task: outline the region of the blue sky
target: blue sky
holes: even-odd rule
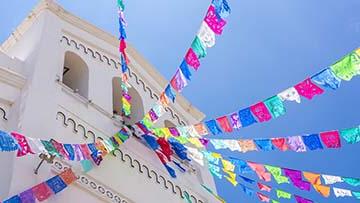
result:
[[[199,71],[195,74],[191,83],[183,92],[184,96],[210,118],[233,112],[274,95],[282,90],[293,85],[334,62],[360,45],[360,15],[358,11],[360,1],[356,0],[334,1],[336,0],[320,1],[303,0],[299,1],[276,0],[272,1],[250,0],[229,0],[232,11],[223,35],[217,38],[217,45],[208,51],[208,56],[203,60]],[[126,2],[126,14],[129,25],[127,29],[128,39],[167,79],[171,77],[196,33],[210,1],[197,1],[187,0],[177,1],[155,0],[151,1],[131,0]],[[217,136],[224,138],[260,138],[297,135],[314,132],[351,127],[360,124],[358,104],[360,103],[359,89],[360,85],[360,77],[356,77],[350,82],[344,82],[337,91],[329,91],[311,101],[304,99],[301,104],[287,104],[287,114],[275,120],[243,129],[231,134]],[[359,145],[345,145],[339,150],[326,150],[303,153],[259,152],[243,154],[223,150],[222,153],[243,159],[296,169],[343,176],[360,177],[360,167]],[[59,0],[58,2],[71,12],[117,36],[117,25],[115,1],[79,1]],[[4,40],[26,16],[30,9],[36,4],[36,0],[5,0],[0,7],[0,41]],[[223,180],[217,180],[218,191],[229,203],[242,202],[259,202],[255,197],[249,197]],[[351,198],[341,199],[331,198],[325,199],[315,192],[308,193],[295,189],[290,185],[269,184],[273,186],[321,202],[357,202]],[[347,187],[359,192],[360,188]],[[348,186],[340,184],[339,188]]]

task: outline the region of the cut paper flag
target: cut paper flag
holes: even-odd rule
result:
[[[255,123],[257,123],[257,122],[251,112],[250,108],[246,108],[244,109],[243,109],[239,111],[239,115],[240,121],[242,126],[245,127],[249,126]]]
[[[304,152],[306,151],[306,147],[301,137],[302,136],[292,136],[287,138],[287,143],[290,149],[296,152]]]
[[[184,75],[181,70],[182,69],[178,69],[175,74],[173,78],[171,79],[170,83],[171,85],[176,91],[181,92],[183,88],[187,86],[187,81]]]
[[[10,152],[11,151],[15,151],[19,149],[19,146],[14,138],[9,134],[5,132],[0,130],[0,151]]]
[[[233,129],[237,129],[241,128],[241,125],[239,116],[237,112],[233,113],[230,115],[230,117],[231,125]]]
[[[259,178],[260,179],[267,182],[271,181],[271,174],[267,172],[262,164],[259,164],[251,162],[247,162],[247,163],[254,172],[255,170],[255,172]]]
[[[339,176],[326,175],[322,175],[322,179],[323,178],[326,185],[329,185],[337,183],[343,182],[343,179]]]
[[[260,191],[272,192],[271,191],[272,188],[271,187],[261,183],[257,183],[257,185]]]
[[[192,48],[190,48],[186,54],[185,59],[187,64],[193,68],[197,71],[200,66],[200,62],[196,54]]]
[[[245,194],[249,196],[253,196],[254,194],[254,190],[242,184],[239,184],[242,190]]]
[[[283,151],[287,151],[289,147],[288,147],[286,138],[272,138],[271,140],[272,144],[280,150]]]
[[[322,145],[318,134],[312,134],[310,135],[302,136],[304,144],[311,150],[323,149],[323,146]]]
[[[219,125],[220,125],[224,132],[229,132],[229,133],[233,131],[233,128],[232,128],[228,119],[227,116],[222,116],[224,117],[220,117],[216,119]]]
[[[180,69],[185,78],[190,81],[191,80],[191,76],[192,76],[191,72],[185,60],[183,60],[180,66]]]
[[[256,181],[240,175],[238,176],[240,177],[246,182],[250,184],[252,184],[256,182]]]
[[[21,157],[26,155],[29,154],[35,154],[30,147],[30,146],[25,136],[22,135],[18,133],[12,132],[11,135],[16,139],[17,143],[19,146],[18,152],[17,153],[17,157]]]
[[[356,51],[353,51],[353,52],[347,55],[343,58],[331,66],[331,69],[334,74],[339,78],[346,81],[350,81],[352,78],[353,77],[359,74],[360,74],[360,58]]]
[[[239,151],[244,153],[250,151],[257,151],[257,148],[254,141],[252,140],[249,139],[245,140],[239,140],[238,143],[241,150],[242,151]]]
[[[354,186],[360,186],[360,179],[358,178],[350,178],[342,177],[342,180],[348,184]]]
[[[226,25],[226,21],[220,18],[220,19],[217,17],[215,9],[213,5],[211,5],[208,10],[206,16],[204,20],[213,32],[218,35],[221,35],[225,25]]]
[[[276,190],[277,199],[278,198],[291,199],[291,194],[284,191],[278,189],[279,190]]]
[[[212,4],[215,8],[216,14],[218,18],[224,18],[228,17],[231,12],[231,10],[227,1],[225,0],[212,0]]]
[[[320,133],[320,136],[323,143],[327,148],[340,148],[341,146],[340,136],[338,131],[327,131],[329,132],[324,132]]]
[[[207,24],[208,23],[202,22],[200,29],[197,35],[197,36],[200,40],[204,46],[209,48],[214,46],[216,41],[215,33],[213,32]]]
[[[217,124],[215,120],[208,120],[210,121],[206,121],[205,123],[209,130],[209,132],[210,130],[212,134],[216,135],[220,133],[222,133],[222,131],[218,125]]]
[[[320,174],[317,174],[309,172],[303,172],[303,174],[305,178],[306,179],[313,185],[321,185],[321,183]]]
[[[286,112],[285,106],[284,105],[280,98],[278,96],[274,96],[270,98],[269,98],[264,101],[264,103],[269,110],[273,118],[276,118],[281,116],[285,114]]]
[[[326,198],[330,196],[330,188],[329,186],[319,185],[313,185],[314,189],[320,194],[324,197],[326,197]]]
[[[310,183],[302,180],[302,175],[301,171],[291,169],[283,168],[284,174],[290,179],[294,186],[302,190],[310,191]]]
[[[195,52],[198,58],[199,59],[205,57],[207,53],[206,51],[206,47],[205,46],[200,39],[196,36],[191,45],[192,50]]]
[[[260,201],[263,202],[270,202],[270,198],[267,196],[261,193],[257,192],[257,195]]]
[[[313,83],[312,82],[310,78],[307,78],[307,79],[300,83],[294,86],[294,87],[300,95],[310,100],[316,95],[319,95],[323,93],[325,91],[323,90],[315,84]]]
[[[347,143],[352,144],[360,142],[360,127],[353,127],[355,128],[343,129],[345,130],[340,130],[340,134],[341,136]]]
[[[269,165],[265,165],[265,167],[273,176],[275,180],[278,184],[287,183],[289,183],[289,179],[285,176],[282,175],[282,171],[280,167],[271,166]]]
[[[302,197],[297,195],[294,195],[295,199],[296,199],[297,203],[313,203],[313,201]]]
[[[341,81],[342,80],[337,77],[336,77],[334,73],[328,68],[326,69],[325,69],[311,77],[311,80],[317,84],[322,86],[326,88],[329,88],[334,90],[340,87]]]
[[[301,102],[301,98],[297,90],[293,87],[289,88],[278,94],[278,97],[283,101],[297,101],[295,102],[299,103]]]
[[[250,109],[252,113],[256,116],[259,122],[262,122],[269,121],[272,117],[269,111],[266,106],[263,102],[260,102],[256,104],[251,106]]]
[[[261,139],[257,140],[254,140],[259,149],[263,150],[264,151],[271,151],[275,149],[270,139]]]
[[[351,191],[346,189],[342,189],[334,187],[333,190],[335,196],[338,197],[352,197],[352,193]]]

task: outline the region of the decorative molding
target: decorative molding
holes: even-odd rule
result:
[[[84,52],[85,54],[90,55],[93,59],[97,59],[101,62],[105,63],[109,66],[115,69],[119,69],[121,67],[121,63],[117,60],[107,56],[95,50],[95,51],[91,48],[87,47],[83,44],[74,40],[75,39],[70,39],[70,37],[63,35],[60,41],[61,43],[65,42],[67,46],[73,47],[80,51]],[[145,93],[148,92],[151,99],[153,99],[157,101],[159,100],[159,96],[147,85],[145,83],[134,71],[133,72],[129,66],[129,74],[130,78],[134,78],[136,83],[136,84],[141,86]],[[173,119],[177,120],[178,124],[181,125],[186,125],[186,124],[175,111],[171,108],[166,106],[165,110],[170,113]]]
[[[137,168],[137,171],[141,174],[145,174],[148,179],[153,180],[158,184],[163,185],[166,190],[170,190],[173,194],[178,195],[182,198],[186,198],[185,197],[184,193],[187,193],[194,203],[204,203],[204,201],[196,197],[192,194],[189,194],[189,192],[185,190],[178,185],[174,183],[170,180],[166,178],[162,175],[157,172],[146,165],[141,163],[139,160],[132,158],[130,154],[125,153],[119,148],[113,152],[113,155],[117,157],[118,156],[116,152],[119,152],[120,156],[120,160],[125,163],[129,161],[129,166],[134,169]]]
[[[23,87],[26,81],[25,77],[18,73],[13,71],[8,68],[1,66],[0,67],[0,81],[17,88],[20,89]]]
[[[166,190],[170,190],[173,194],[178,195],[182,198],[185,198],[184,193],[187,193],[192,199],[193,203],[205,203],[205,201],[201,200],[179,186],[173,183],[173,182],[149,167],[133,157],[127,153],[124,153],[121,149],[117,148],[113,153],[116,158],[120,153],[120,160],[125,163],[128,162],[130,167],[137,170],[140,174],[145,174],[147,178],[155,181],[158,185],[163,185]],[[93,138],[102,138],[98,136],[93,132],[85,128],[84,125],[78,124],[75,120],[71,118],[66,116],[63,112],[59,111],[58,110],[56,120],[61,120],[61,121],[65,127],[72,126],[73,130],[77,133],[81,127],[84,138],[88,138],[85,132],[92,134]]]
[[[66,117],[66,114],[60,111],[58,111],[56,116],[56,120],[60,120],[60,118],[65,128],[71,126],[73,131],[73,132],[77,134],[80,130],[81,131],[84,138],[87,139],[90,137],[94,138],[93,139],[93,142],[95,142],[96,138],[96,136],[94,132],[86,128],[85,125],[78,123],[73,119],[69,117]]]
[[[126,203],[135,203],[127,198],[115,192],[103,184],[91,177],[85,174],[79,174],[76,182],[78,185],[84,188],[92,193],[97,196],[107,201],[107,202]],[[52,165],[52,169],[58,174],[59,174],[71,166],[67,165],[59,160],[55,160]]]
[[[0,112],[3,114],[0,114],[1,118],[6,121],[8,120],[6,116],[6,112],[4,108],[0,107]]]

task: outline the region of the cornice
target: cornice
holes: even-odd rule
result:
[[[54,2],[53,0],[41,0],[40,2],[32,11],[28,16],[16,29],[5,42],[1,45],[1,49],[5,51],[5,52],[17,42],[31,26],[39,15],[45,10],[49,10],[63,20],[73,25],[78,28],[83,30],[100,39],[106,42],[112,46],[116,49],[119,43],[118,38],[108,33],[85,21],[78,17],[73,15]],[[140,65],[152,78],[156,78],[155,82],[157,83],[160,88],[164,88],[167,83],[168,83],[162,75],[152,66],[129,44],[126,46],[130,56],[135,58]],[[191,114],[192,117],[197,121],[201,121],[205,116],[203,113],[193,106],[180,94],[177,97],[177,104],[185,111]],[[109,65],[109,60],[115,64],[115,61],[113,61],[108,58],[108,60],[103,55],[101,56],[96,56],[101,60],[106,60]],[[158,98],[159,95],[153,96],[153,93],[149,92],[150,96],[154,97]],[[98,53],[94,53],[90,53],[94,56]],[[185,124],[180,121],[179,120],[179,124]],[[158,92],[162,91],[160,89],[156,91]]]
[[[1,66],[0,67],[0,81],[9,85],[15,87],[19,89],[22,89],[26,81],[25,77],[5,67]]]

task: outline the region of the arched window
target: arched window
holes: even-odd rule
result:
[[[114,77],[112,80],[112,87],[113,93],[112,91],[113,99],[113,114],[116,115],[122,115],[122,93],[121,82],[121,78],[119,77]]]
[[[128,124],[133,124],[138,121],[142,119],[144,115],[144,111],[143,102],[141,97],[137,91],[133,88],[128,88],[128,93],[131,97],[131,111],[130,118],[125,118],[125,123]],[[121,99],[122,99],[121,78],[119,77],[115,77],[112,79],[113,93],[113,111],[114,115],[122,115],[122,103]]]
[[[169,127],[176,127],[176,125],[172,122],[168,120],[165,120],[164,122],[164,126],[168,128]]]
[[[82,96],[86,98],[88,98],[88,90],[89,76],[89,72],[88,68],[86,64],[81,58],[81,57],[74,53],[69,51],[68,50],[65,54],[63,76],[62,82],[67,86]]]

